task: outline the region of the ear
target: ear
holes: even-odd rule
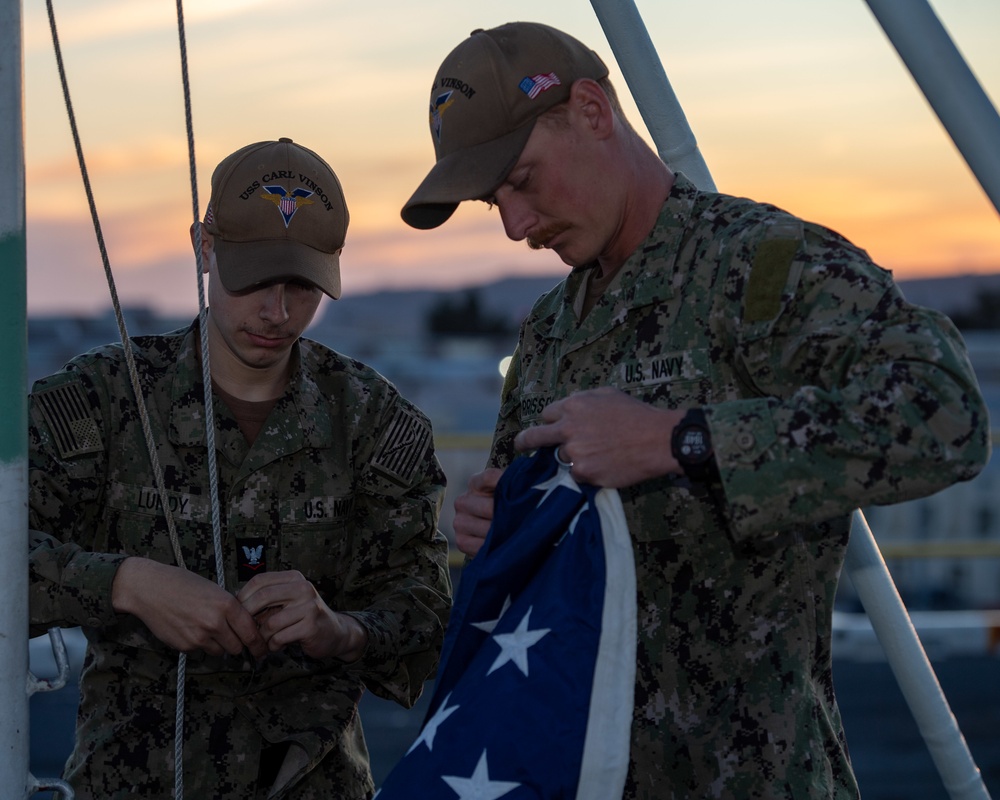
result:
[[[571,88],[569,102],[570,108],[575,111],[591,130],[601,138],[605,138],[611,134],[614,129],[614,113],[609,99],[604,91],[596,81],[588,78],[576,80]]]
[[[204,224],[199,221],[192,223],[190,230],[190,235],[193,247],[197,256],[197,233],[200,229],[201,244],[202,270],[205,275],[209,272],[210,260],[214,247],[214,241],[213,237],[207,230]]]

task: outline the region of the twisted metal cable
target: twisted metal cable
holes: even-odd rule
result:
[[[214,409],[212,390],[208,333],[208,310],[205,299],[203,276],[202,229],[200,224],[193,128],[185,33],[184,28],[182,0],[177,0],[177,11],[187,138],[188,144],[193,219],[195,236],[196,268],[199,308],[199,319],[207,453],[210,482],[213,541],[216,562],[217,584],[225,590],[225,577],[223,563],[220,510],[215,440]]]
[[[131,386],[138,406],[142,428],[158,493],[164,500],[162,505],[175,560],[178,567],[186,569],[172,512],[166,502],[166,489],[141,384],[108,256],[71,101],[52,0],[46,0],[49,22],[63,95],[78,161],[119,331]],[[214,550],[218,586],[225,588],[224,564],[222,553],[217,468],[215,454],[214,412],[212,399],[207,327],[207,312],[203,284],[203,268],[191,108],[182,2],[177,0],[177,11],[193,206],[203,383],[205,402],[205,421],[209,468]],[[183,799],[183,725],[185,710],[186,655],[180,652],[178,657],[175,723],[175,799]]]
[[[179,45],[185,112],[185,125],[187,137],[191,190],[197,289],[199,309],[199,324],[207,456],[210,487],[210,502],[217,585],[225,590],[225,575],[222,548],[221,527],[215,440],[214,405],[212,391],[208,334],[208,312],[205,297],[203,273],[202,230],[200,221],[195,152],[186,41],[182,0],[176,0]],[[178,670],[177,702],[175,720],[175,800],[183,800],[184,689],[182,678],[182,664],[185,657],[183,653],[179,655]]]
[[[49,21],[62,89],[77,156],[105,273],[107,279],[131,385],[139,411],[141,424],[158,493],[163,500],[162,505],[176,564],[186,570],[172,513],[166,499],[167,495],[139,376],[135,365],[134,356],[117,292],[94,199],[70,96],[58,35],[52,0],[46,0]],[[182,652],[178,657],[177,700],[181,725],[183,718],[183,689],[186,671],[186,656]],[[175,753],[175,798],[182,800],[183,780],[176,778],[182,763]]]
[[[113,305],[131,385],[139,409],[142,428],[150,458],[157,489],[163,499],[163,508],[177,565],[184,568],[183,559],[172,514],[166,501],[166,493],[160,465],[142,389],[114,280],[94,199],[70,96],[58,35],[52,0],[46,0],[53,42],[63,94],[78,160],[92,219]]]

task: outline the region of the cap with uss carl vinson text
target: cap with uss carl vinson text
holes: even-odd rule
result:
[[[247,145],[224,159],[213,172],[211,197],[205,217],[206,230],[214,237],[214,247],[221,281],[227,290],[237,292],[277,280],[303,280],[315,285],[332,298],[337,300],[341,293],[339,257],[345,241],[349,215],[342,189],[336,174],[318,154],[286,138]]]
[[[540,115],[567,99],[574,81],[583,78],[600,80],[609,74],[603,61],[581,42],[559,30],[539,23],[515,22],[488,30],[476,30],[447,56],[438,71],[431,89],[429,121],[437,162],[400,212],[405,222],[415,228],[428,229],[439,226],[451,216],[460,201],[488,197],[500,186],[516,163]]]

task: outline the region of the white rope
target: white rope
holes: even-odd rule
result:
[[[177,0],[176,4],[188,150],[191,188],[195,256],[199,309],[199,319],[206,441],[210,487],[211,514],[217,585],[225,590],[225,574],[222,547],[218,478],[215,443],[215,431],[208,334],[208,317],[203,278],[202,229],[200,221],[195,152],[185,31],[182,0]],[[175,800],[183,799],[184,685],[183,679],[186,656],[180,652],[178,661],[177,699],[175,719]]]
[[[70,97],[57,31],[52,0],[46,0],[57,65],[77,156],[113,305],[131,385],[139,408],[141,422],[158,492],[164,500],[162,504],[177,565],[184,568],[183,560],[172,515],[165,500],[166,496],[158,454],[150,425],[132,349],[110,265],[91,187]]]
[[[196,260],[196,279],[198,291],[202,371],[206,429],[206,440],[210,489],[214,552],[216,561],[216,579],[219,587],[225,589],[225,578],[223,557],[215,439],[214,410],[211,376],[208,331],[208,309],[206,304],[203,280],[202,227],[200,223],[193,127],[191,109],[190,88],[187,65],[187,54],[183,18],[182,0],[177,0],[177,11],[186,125],[188,145]]]
[[[62,89],[77,156],[122,344],[131,386],[138,406],[142,428],[158,493],[164,500],[162,506],[176,565],[186,570],[173,516],[166,498],[166,488],[141,384],[108,256],[85,161],[71,101],[58,35],[52,0],[46,0],[50,26]],[[225,578],[221,531],[215,440],[214,411],[207,326],[208,322],[203,281],[203,266],[193,131],[182,1],[177,0],[177,12],[194,221],[200,335],[206,435],[216,576],[217,585],[225,590]],[[178,656],[175,720],[175,779],[174,795],[177,800],[183,799],[183,755],[185,702],[186,654],[180,652]]]

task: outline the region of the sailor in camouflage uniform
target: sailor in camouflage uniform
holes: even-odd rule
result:
[[[409,708],[436,667],[451,599],[446,540],[436,528],[445,480],[433,450],[429,420],[367,366],[301,337],[323,295],[340,296],[339,259],[349,216],[336,175],[318,155],[286,139],[248,145],[225,159],[213,175],[211,204],[201,233],[210,304],[207,320],[214,395],[218,490],[225,590],[217,584],[198,321],[184,331],[132,340],[166,493],[159,493],[120,345],[101,347],[74,359],[62,371],[34,385],[30,401],[31,633],[53,626],[82,626],[88,639],[76,741],[65,771],[79,798],[174,798],[175,709],[178,650],[187,652],[183,725],[185,798],[371,798],[374,788],[357,705],[365,689]],[[172,515],[184,563],[177,567],[166,514]]]
[[[495,482],[517,453],[555,444],[577,480],[619,489],[634,545],[638,615],[637,672],[627,799],[853,798],[858,796],[831,676],[831,617],[853,508],[925,496],[978,473],[990,453],[988,417],[962,341],[947,317],[907,303],[888,273],[838,234],[767,205],[700,190],[664,165],[624,120],[601,59],[577,40],[544,25],[517,23],[471,34],[443,62],[432,88],[431,125],[438,161],[402,212],[413,227],[431,228],[445,222],[461,199],[485,199],[498,207],[508,236],[555,250],[574,271],[537,302],[522,326],[519,344],[506,379],[489,465],[455,503],[459,547],[474,556],[490,524]]]

